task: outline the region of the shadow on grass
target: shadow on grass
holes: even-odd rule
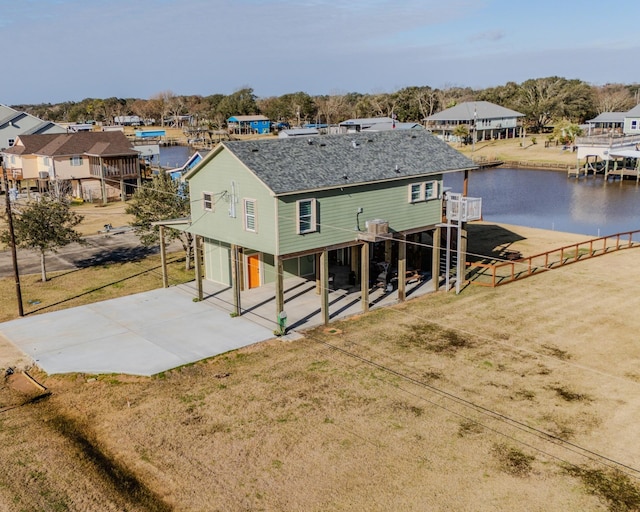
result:
[[[110,263],[119,263],[139,261],[151,255],[159,253],[159,248],[154,246],[152,247],[137,246],[135,247],[120,247],[101,251],[83,259],[74,260],[73,264],[79,268],[85,268],[98,265],[102,265]]]
[[[467,248],[468,254],[467,260],[471,262],[479,262],[488,263],[494,260],[501,259],[505,259],[505,253],[509,251],[510,246],[516,242],[524,240],[525,238],[499,225],[487,224],[478,224],[471,223],[467,224],[468,242]]]
[[[133,278],[141,276],[145,274],[155,272],[162,268],[162,265],[157,265],[121,279],[111,282],[76,295],[54,303],[36,309],[24,314],[26,316],[45,311],[50,308],[54,307],[91,294],[97,291],[108,288],[117,284],[125,282]],[[184,257],[178,258],[166,262],[169,264],[184,261]]]
[[[54,270],[55,274],[50,276],[48,272],[48,281],[52,281],[58,278],[60,278],[79,271],[83,269],[79,268],[73,268],[73,269],[62,271],[55,271]]]

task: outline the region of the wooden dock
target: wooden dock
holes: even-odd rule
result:
[[[640,183],[640,159],[617,158],[602,160],[596,156],[592,159],[588,157],[583,165],[575,168],[568,168],[567,173],[568,178],[574,177],[579,179],[582,176],[586,178],[590,176],[595,177],[599,175],[603,176],[604,180],[615,179],[635,178],[636,183]]]

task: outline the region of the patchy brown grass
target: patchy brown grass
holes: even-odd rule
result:
[[[160,288],[162,284],[162,278],[159,255],[154,255],[141,260],[122,263],[114,263],[61,272],[51,272],[49,281],[43,283],[36,274],[21,276],[21,290],[25,315],[54,311]],[[17,307],[15,285],[13,278],[1,278],[0,283],[0,323],[17,317]],[[177,284],[194,280],[194,271],[185,271],[185,263],[181,253],[169,254],[168,274],[170,284]]]
[[[454,147],[469,157],[478,158],[484,158],[491,161],[524,161],[534,163],[550,163],[567,165],[574,167],[577,161],[576,153],[562,149],[562,145],[545,147],[546,135],[532,135],[526,137],[522,145],[520,138],[490,141],[477,143],[474,151],[472,145],[462,146],[454,145]],[[536,140],[535,145],[533,141],[534,136]]]
[[[105,224],[110,223],[114,228],[117,227],[129,226],[133,220],[132,216],[125,213],[126,203],[118,201],[103,205],[100,203],[85,203],[72,205],[72,210],[85,218],[76,229],[84,236],[94,235],[103,230]],[[4,196],[0,196],[0,231],[5,230],[7,226],[4,216],[5,212],[5,201]]]
[[[439,293],[306,332],[305,338],[296,342],[270,341],[147,378],[118,375],[35,375],[51,392],[48,398],[7,411],[0,416],[0,442],[5,462],[0,467],[0,510],[34,510],[310,510],[472,510],[477,511],[636,510],[640,464],[639,387],[637,375],[640,294],[629,292],[640,288],[636,250],[628,250],[565,267],[496,289],[468,288],[459,295]],[[610,472],[612,461],[619,461],[621,474]]]

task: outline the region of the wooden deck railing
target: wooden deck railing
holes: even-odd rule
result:
[[[489,263],[471,262],[467,263],[468,270],[467,275],[467,282],[474,285],[489,287],[496,287],[552,269],[624,249],[635,247],[640,247],[640,241],[634,241],[632,236],[640,234],[640,229],[597,238],[570,245],[535,255],[521,258],[514,261],[503,261],[496,263]]]

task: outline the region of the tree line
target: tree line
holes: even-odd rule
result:
[[[244,87],[230,94],[194,95],[178,95],[170,91],[159,92],[148,99],[114,97],[105,99],[87,98],[77,102],[66,102],[55,104],[20,105],[13,106],[46,120],[61,122],[86,122],[91,121],[112,124],[117,116],[135,115],[146,120],[154,120],[156,124],[165,125],[165,120],[189,114],[194,125],[215,129],[224,129],[228,118],[234,115],[249,115],[262,114],[275,122],[285,122],[293,126],[301,126],[307,123],[333,124],[352,118],[363,118],[395,115],[399,122],[421,122],[426,117],[462,102],[484,100],[515,110],[525,115],[525,124],[529,132],[537,132],[559,121],[581,124],[603,112],[626,111],[640,103],[640,84],[610,84],[595,86],[580,80],[553,76],[527,80],[521,83],[509,82],[504,85],[482,89],[454,86],[435,88],[428,86],[409,86],[392,93],[379,93],[365,94],[354,92],[312,96],[302,91],[275,96],[259,98],[251,87]]]

